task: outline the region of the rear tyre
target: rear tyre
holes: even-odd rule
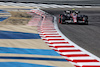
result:
[[[61,23],[61,18],[59,18],[59,23]]]
[[[63,15],[59,15],[59,23],[64,24],[65,23],[64,20],[64,16]]]

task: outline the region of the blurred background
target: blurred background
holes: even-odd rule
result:
[[[0,0],[2,2],[11,2],[18,3],[16,2],[21,3],[42,3],[55,4],[61,4],[74,5],[88,5],[86,6],[90,5],[95,6],[100,6],[100,0]]]

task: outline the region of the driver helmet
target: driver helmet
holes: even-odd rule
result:
[[[72,9],[72,13],[76,12],[75,11],[75,9]]]

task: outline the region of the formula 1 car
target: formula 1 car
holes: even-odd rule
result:
[[[71,10],[73,11],[68,10],[66,11],[64,11],[64,13],[59,15],[59,23],[63,24],[68,23],[66,24],[73,23],[79,23],[77,24],[81,23],[87,25],[88,25],[88,16],[86,15],[79,15],[80,11]]]

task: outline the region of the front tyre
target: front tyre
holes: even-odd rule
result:
[[[61,23],[61,18],[59,18],[59,23]]]
[[[86,17],[83,17],[84,23],[86,25],[88,25],[88,16],[84,16]]]
[[[88,25],[88,21],[85,21],[85,25]]]

